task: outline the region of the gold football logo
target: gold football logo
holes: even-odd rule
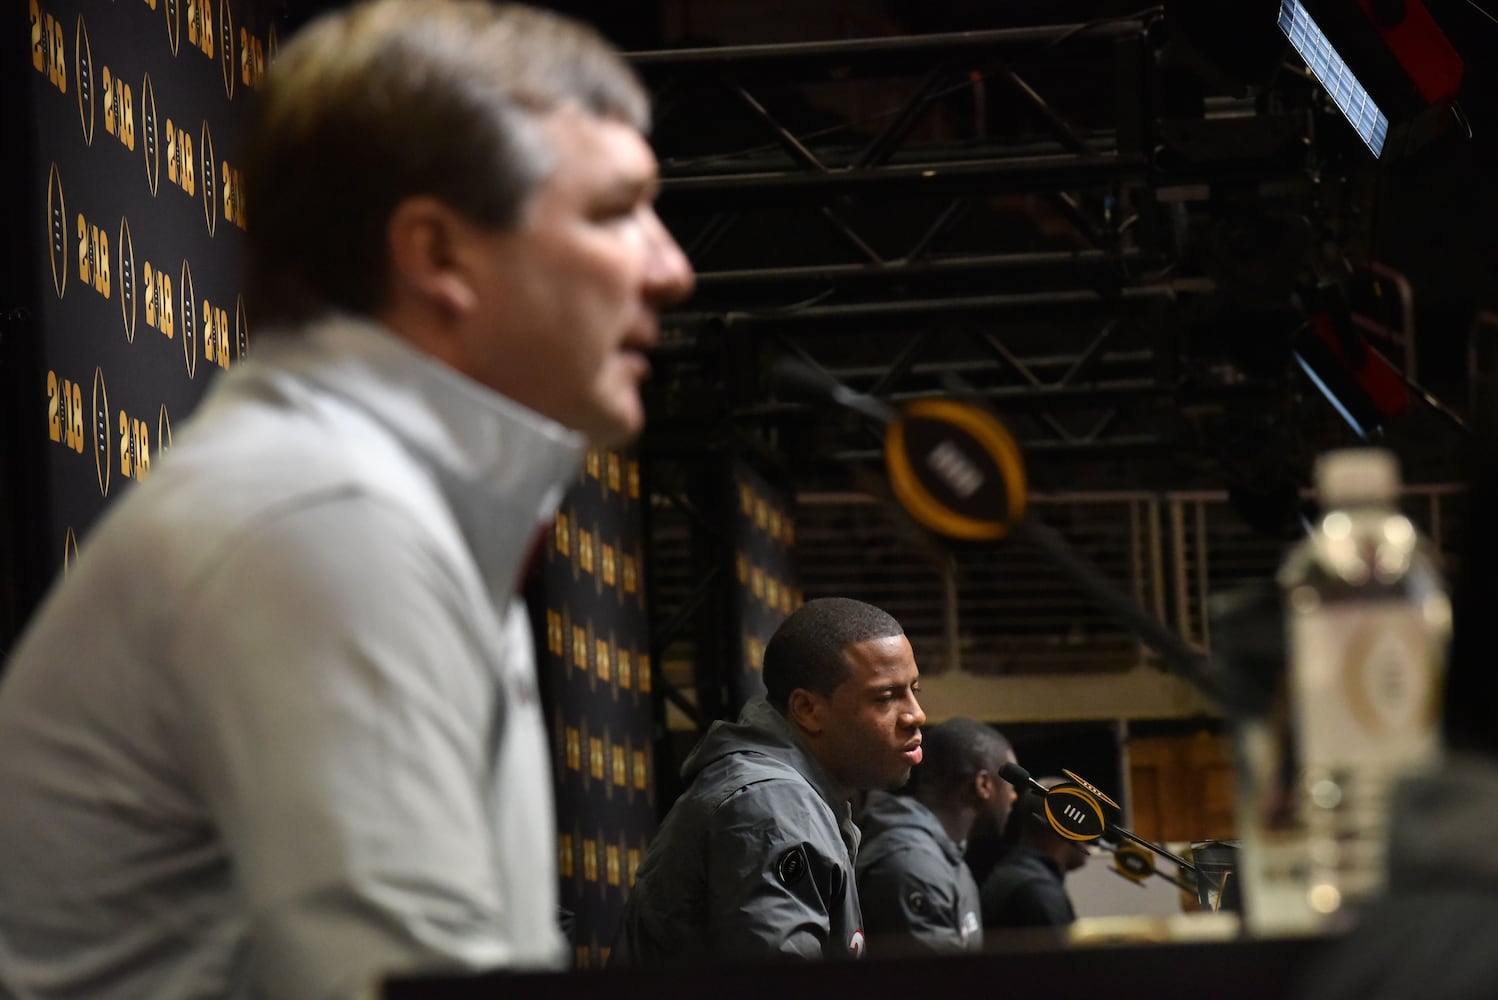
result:
[[[201,172],[205,218],[210,237],[216,236],[217,204],[214,153],[211,134],[208,123],[205,119],[202,126],[200,146],[201,152]]]
[[[184,258],[181,274],[180,287],[180,314],[183,324],[183,341],[185,362],[189,379],[194,378],[196,365],[196,317],[191,269],[188,261]]]
[[[93,380],[92,395],[94,454],[96,462],[96,474],[101,495],[107,497],[109,489],[112,459],[109,417],[109,406],[104,378],[101,369],[96,367]]]
[[[227,97],[232,101],[234,89],[235,68],[233,27],[231,17],[231,10],[228,0],[220,0],[219,16],[221,37],[220,52],[223,78]]]
[[[128,343],[133,343],[136,327],[137,308],[135,290],[135,263],[133,251],[133,242],[127,219],[122,216],[118,245],[117,258],[121,267],[118,282],[121,292],[120,296],[123,323]]]
[[[78,543],[73,529],[68,527],[65,534],[63,560],[64,577],[78,557]]]
[[[155,197],[158,190],[160,155],[157,127],[157,118],[153,87],[149,73],[145,73],[142,89],[142,107],[144,138],[143,146],[148,184],[151,195]]]
[[[180,38],[181,14],[179,0],[166,0],[164,8],[165,12],[170,51],[175,58],[178,53]]]
[[[65,221],[66,213],[63,190],[58,165],[53,161],[49,172],[47,202],[49,236],[49,255],[56,292],[61,299],[65,293],[69,261],[66,255],[67,246]]]
[[[236,360],[243,361],[248,352],[248,345],[249,327],[243,297],[237,295],[235,326],[235,340]]]
[[[171,424],[167,407],[163,403],[159,409],[158,420],[157,449],[158,456],[163,452],[170,450],[172,442]]]
[[[91,145],[94,132],[95,104],[93,81],[93,69],[90,44],[84,20],[80,13],[75,34],[75,79],[81,122],[86,145]]]

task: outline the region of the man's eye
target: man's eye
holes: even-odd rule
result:
[[[637,206],[634,202],[603,205],[596,208],[592,214],[594,220],[601,223],[627,220],[635,214]]]

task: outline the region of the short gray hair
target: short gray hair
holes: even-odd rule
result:
[[[561,16],[518,5],[495,6],[482,0],[375,0],[322,16],[296,34],[272,64],[248,125],[244,160],[248,227],[247,299],[257,324],[297,322],[334,310],[369,315],[385,303],[386,226],[394,208],[408,196],[431,195],[483,226],[500,229],[515,225],[549,164],[534,119],[567,104],[647,130],[650,103],[641,83],[623,59],[591,28]]]

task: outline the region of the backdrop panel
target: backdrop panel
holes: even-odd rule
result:
[[[538,635],[546,636],[540,660],[554,749],[562,905],[574,914],[573,941],[578,967],[595,967],[605,961],[627,892],[656,823],[650,649],[644,589],[644,552],[639,463],[631,453],[589,451],[582,478],[564,500],[539,562],[539,584],[531,590]]]
[[[733,668],[734,675],[735,709],[764,690],[761,672],[764,646],[784,618],[802,603],[802,594],[796,586],[793,555],[795,535],[791,493],[777,487],[742,460],[734,460],[729,466],[732,488],[731,540],[734,548],[735,586],[733,601],[734,630],[740,639]]]
[[[172,426],[194,407],[214,374],[247,354],[253,336],[238,285],[245,217],[239,170],[240,120],[278,44],[270,3],[247,0],[26,0],[32,145],[26,191],[33,302],[34,368],[19,375],[29,405],[26,423],[10,432],[42,437],[39,463],[19,470],[25,489],[44,495],[39,523],[29,526],[52,553],[44,571],[49,577],[76,558],[81,541],[108,505],[149,474],[152,463],[171,443]]]

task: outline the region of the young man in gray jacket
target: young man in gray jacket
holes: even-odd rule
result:
[[[871,792],[858,821],[865,838],[857,860],[857,884],[867,932],[880,955],[888,951],[949,953],[981,950],[983,943],[979,889],[963,857],[966,841],[981,817],[986,817],[1002,832],[1016,797],[1013,787],[998,775],[999,766],[1016,759],[1009,743],[996,729],[972,719],[954,718],[926,729],[923,735],[923,763],[899,795]]]
[[[854,791],[900,786],[921,759],[921,726],[925,718],[917,700],[918,668],[901,626],[885,612],[856,600],[832,598],[810,601],[787,618],[766,646],[763,668],[767,697],[749,701],[736,724],[716,722],[688,759],[683,770],[691,785],[668,814],[641,864],[610,959],[617,965],[654,965],[721,960],[857,958],[864,952],[864,931],[853,875],[860,837],[848,803]]]

